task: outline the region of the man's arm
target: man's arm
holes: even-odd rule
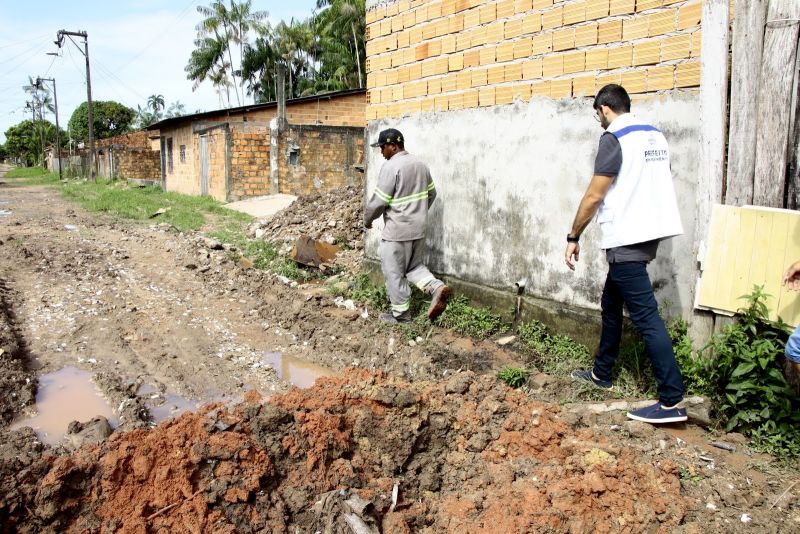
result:
[[[429,173],[427,178],[428,186],[427,184],[428,200],[428,207],[430,208],[437,196],[437,194],[434,183]]]
[[[364,225],[367,229],[371,228],[373,221],[382,215],[386,209],[390,206],[395,190],[395,176],[386,172],[386,165],[381,170],[377,184],[372,196],[365,206],[365,218]]]
[[[783,277],[782,282],[784,286],[788,285],[789,289],[800,291],[800,260],[790,265]]]
[[[614,181],[615,177],[611,176],[594,175],[580,203],[573,222],[572,228],[569,235],[578,239],[591,220],[595,215]],[[566,247],[565,258],[567,265],[571,270],[575,270],[575,262],[578,261],[580,248],[577,242],[569,242]]]

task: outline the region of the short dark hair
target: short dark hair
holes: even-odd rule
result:
[[[621,85],[615,84],[608,84],[601,88],[595,98],[593,106],[595,110],[604,105],[608,107],[616,113],[626,113],[630,112],[631,100],[627,92]]]

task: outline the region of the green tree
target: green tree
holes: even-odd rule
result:
[[[236,83],[236,75],[233,66],[233,61],[231,53],[231,43],[234,39],[235,25],[233,19],[233,8],[229,9],[223,1],[217,0],[206,6],[197,6],[197,10],[204,18],[196,27],[199,37],[213,37],[222,47],[222,52],[228,56],[228,62],[218,64],[225,76],[218,72],[214,75],[218,79],[226,78],[228,70],[232,79],[238,104],[241,105],[241,101]],[[235,1],[231,0],[231,6],[235,5]]]
[[[181,116],[186,115],[186,110],[185,106],[181,102],[176,100],[170,104],[166,111],[165,118],[172,118]]]
[[[226,87],[227,101],[230,106],[230,100],[226,82],[227,78],[226,72],[229,65],[224,59],[225,51],[225,45],[221,38],[202,37],[195,40],[195,49],[191,52],[189,61],[184,70],[187,74],[187,79],[193,81],[192,90],[196,90],[203,81],[209,80],[216,89],[221,101],[222,89]]]
[[[46,144],[55,144],[55,125],[47,121],[38,121],[26,120],[5,130],[6,142],[3,146],[8,157],[17,158],[26,165],[32,165],[43,160],[41,138],[43,137]],[[61,139],[66,141],[66,133],[61,130]]]
[[[96,139],[108,138],[128,132],[138,115],[134,110],[114,101],[94,101],[93,106],[93,132]],[[88,142],[88,116],[87,105],[84,101],[73,113],[68,124],[73,140]]]
[[[165,107],[165,103],[164,96],[160,94],[153,94],[148,97],[147,104],[157,118],[160,118],[160,113]]]
[[[329,57],[328,61],[333,60],[333,64],[338,66],[350,63],[355,69],[358,81],[358,87],[364,87],[365,59],[366,58],[364,37],[366,28],[365,13],[365,0],[317,0],[317,8],[324,8],[317,18],[317,32],[327,44],[323,49],[339,56]],[[340,55],[344,47],[350,56],[346,63]],[[338,68],[333,68],[333,73],[337,72]]]

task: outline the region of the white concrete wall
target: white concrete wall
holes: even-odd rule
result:
[[[591,176],[601,128],[593,116],[592,99],[551,100],[534,98],[533,102],[440,113],[425,113],[394,120],[371,121],[367,130],[368,142],[376,141],[379,130],[396,126],[406,137],[406,149],[428,162],[440,197],[429,215],[429,266],[436,272],[486,286],[510,290],[515,281],[528,277],[528,294],[577,307],[598,309],[607,267],[604,254],[599,248],[599,227],[593,222],[582,237],[580,262],[574,274],[564,264],[565,240],[581,197]],[[670,144],[675,183],[685,234],[662,243],[658,258],[649,268],[659,302],[671,314],[690,315],[695,275],[692,238],[694,234],[700,117],[698,98],[685,95],[663,95],[649,102],[634,103],[632,112],[662,129]],[[383,161],[378,148],[367,149],[367,194],[371,196]],[[367,257],[376,258],[382,223],[367,234]]]

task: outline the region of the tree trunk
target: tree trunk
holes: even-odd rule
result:
[[[355,52],[357,63],[357,68],[359,83],[359,88],[363,88],[360,60],[360,55],[358,47],[358,43],[354,25],[351,21],[351,27],[354,39]]]

